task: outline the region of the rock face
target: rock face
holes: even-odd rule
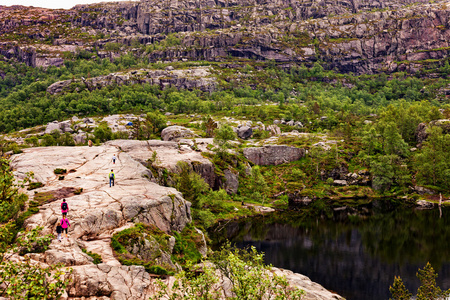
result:
[[[65,92],[72,92],[80,88],[80,83],[84,85],[87,90],[91,91],[113,85],[120,85],[147,84],[161,86],[163,89],[170,86],[173,86],[179,89],[199,89],[205,91],[214,91],[216,83],[215,79],[210,77],[210,72],[205,68],[200,67],[186,70],[172,70],[168,71],[158,70],[148,70],[142,69],[137,71],[112,73],[108,75],[81,80],[67,80],[54,83],[47,88],[47,92],[51,94],[59,94]]]
[[[175,141],[181,138],[192,137],[194,137],[194,133],[189,129],[186,128],[182,126],[170,126],[165,128],[164,128],[161,133],[161,138],[165,141],[171,141],[175,140]]]
[[[124,152],[117,154],[119,160],[113,165],[111,161],[113,154],[118,153],[118,149],[110,144],[97,147],[46,147],[27,149],[23,153],[13,157],[12,165],[19,177],[29,171],[33,171],[36,180],[46,185],[39,191],[57,191],[65,187],[83,188],[82,194],[66,198],[71,212],[70,217],[73,222],[71,229],[71,233],[73,237],[85,239],[94,239],[100,236],[107,236],[113,230],[133,221],[155,225],[163,231],[182,230],[186,223],[190,222],[190,204],[183,199],[180,193],[174,189],[160,186],[148,180],[151,175],[150,171],[140,163]],[[50,203],[43,206],[40,213],[27,220],[27,226],[43,226],[49,229],[57,220],[51,217],[60,216],[59,203]],[[76,171],[66,174],[63,181],[55,180],[57,176],[52,171],[57,168],[62,168]],[[108,174],[111,169],[115,169],[116,179],[116,185],[110,188],[108,184]]]
[[[417,139],[419,147],[420,146],[421,146],[423,142],[427,139],[428,135],[427,130],[429,127],[436,126],[442,128],[444,134],[445,133],[449,133],[450,131],[450,119],[439,119],[441,120],[436,120],[432,121],[428,124],[424,123],[420,123],[417,128],[416,131],[415,135]]]
[[[110,245],[113,234],[133,226],[138,222],[155,226],[167,233],[182,230],[191,219],[189,205],[175,189],[160,186],[150,181],[152,174],[142,163],[147,161],[156,150],[156,163],[168,167],[175,166],[177,160],[191,161],[192,165],[206,164],[205,159],[196,150],[179,150],[177,143],[158,141],[113,140],[101,146],[87,147],[45,147],[24,149],[24,153],[13,155],[11,164],[17,177],[22,178],[26,172],[33,171],[37,180],[46,185],[28,193],[31,199],[35,196],[34,191],[51,193],[55,199],[41,206],[39,212],[26,220],[24,225],[28,228],[44,226],[44,233],[52,233],[60,217],[60,199],[65,198],[69,206],[68,217],[71,223],[69,230],[69,239],[63,239],[61,243],[54,239],[46,253],[30,255],[30,259],[48,264],[62,263],[73,269],[72,280],[63,299],[127,299],[143,300],[155,295],[155,282],[142,266],[123,266],[116,258]],[[176,271],[179,266],[172,264],[169,253],[162,253],[152,242],[151,237],[128,247],[128,253],[145,260],[149,259]],[[276,270],[288,275],[289,281],[307,291],[307,299],[342,299],[304,277],[287,271]],[[94,266],[91,257],[82,252],[82,248],[100,255],[104,262]],[[57,168],[64,168],[71,171],[65,174],[64,180],[59,180],[53,171]],[[115,186],[109,187],[107,176],[111,169],[115,171],[116,177]],[[227,179],[230,189],[235,189],[234,174],[228,174]],[[172,251],[175,242],[172,236],[168,242],[168,252]],[[73,190],[83,188],[82,194],[74,195]],[[118,157],[114,165],[111,160],[112,154]],[[200,249],[203,256],[207,251],[205,246]],[[170,276],[168,281],[173,281]]]
[[[421,66],[423,61],[431,59],[446,59],[448,52],[450,31],[446,29],[450,18],[450,7],[446,1],[410,0],[353,0],[331,1],[249,0],[213,1],[209,0],[191,1],[168,1],[142,0],[137,2],[104,3],[100,5],[79,5],[70,10],[51,10],[16,6],[0,10],[0,38],[0,54],[9,59],[16,59],[32,66],[59,66],[64,63],[60,53],[67,52],[77,55],[80,48],[102,58],[118,57],[123,49],[112,50],[107,46],[116,43],[129,46],[129,50],[146,57],[152,62],[165,61],[191,60],[227,61],[228,56],[258,60],[273,60],[287,65],[301,63],[311,65],[319,59],[327,69],[335,69],[341,72],[369,73],[403,71],[415,73]],[[60,23],[59,29],[69,31],[74,27],[90,37],[98,37],[93,41],[77,36],[66,37],[57,32],[48,30],[48,25],[54,22]],[[15,30],[21,26],[28,26],[26,36],[42,43],[11,42]],[[154,45],[163,42],[163,46],[141,50],[131,47],[136,41],[143,45]],[[167,41],[165,36],[174,32],[176,40]],[[53,90],[64,89],[63,84]],[[48,46],[48,40],[53,40],[53,44]],[[41,18],[33,18],[37,14]],[[111,38],[101,38],[107,35]],[[284,38],[288,33],[289,39]]]
[[[224,187],[228,194],[236,194],[239,186],[239,181],[238,174],[233,173],[231,170],[227,169],[225,170],[224,171],[224,178],[225,180]]]
[[[248,160],[257,165],[277,165],[294,161],[298,160],[305,156],[305,150],[303,149],[281,145],[275,145],[271,146],[257,147],[244,148],[244,155]]]
[[[137,161],[145,165],[151,164],[153,170],[156,174],[151,173],[147,175],[150,176],[151,180],[157,183],[160,182],[158,177],[163,176],[157,172],[166,169],[172,172],[176,172],[177,164],[178,161],[183,161],[189,164],[211,187],[215,187],[218,181],[217,176],[214,171],[214,166],[209,160],[202,156],[200,152],[195,151],[190,148],[186,147],[179,149],[177,143],[172,141],[163,141],[151,140],[147,141],[129,140],[115,140],[105,143],[107,144],[120,149],[125,152]],[[155,151],[156,153],[155,161],[151,163],[147,160],[151,159]]]
[[[65,197],[69,205],[68,217],[71,223],[69,231],[70,240],[63,239],[62,243],[53,240],[49,250],[36,259],[49,264],[60,263],[74,267],[73,281],[68,290],[68,297],[98,297],[103,296],[107,299],[146,299],[152,294],[151,279],[142,266],[121,266],[112,254],[110,240],[113,233],[133,225],[136,222],[153,225],[166,232],[181,231],[190,220],[190,203],[185,201],[180,193],[173,188],[163,187],[149,181],[149,170],[125,152],[119,152],[118,146],[108,145],[94,147],[51,147],[31,148],[18,155],[13,156],[11,164],[19,178],[29,171],[33,171],[37,180],[46,184],[38,192],[51,192],[57,199]],[[44,233],[53,233],[55,225],[60,219],[60,201],[53,201],[42,206],[39,212],[25,221],[25,226],[29,228],[44,226]],[[81,251],[80,246],[101,255],[104,263],[97,266],[92,264],[92,259]],[[72,171],[65,175],[64,180],[60,181],[52,171],[57,168],[64,168]],[[113,168],[116,175],[115,186],[109,188],[107,175]],[[78,195],[61,191],[83,188],[83,192]],[[110,160],[114,153],[119,158],[114,165]],[[34,193],[29,192],[29,196],[33,199]]]
[[[286,277],[287,281],[292,285],[296,286],[305,291],[305,296],[301,299],[313,299],[322,300],[331,299],[340,300],[344,300],[344,298],[323,288],[322,286],[316,283],[311,281],[308,277],[291,271],[277,268],[272,268],[273,272],[277,275]]]

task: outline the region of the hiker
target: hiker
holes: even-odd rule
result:
[[[112,157],[112,161],[114,165],[116,160],[117,159],[115,155],[115,153]]]
[[[70,223],[68,219],[67,220],[66,215],[63,215],[63,217],[60,222],[61,228],[62,226],[62,230],[63,234],[65,231],[65,235],[68,240],[68,234],[67,236],[68,231],[68,227],[70,227]]]
[[[92,147],[93,143],[92,144],[92,140],[88,140],[88,146],[91,147]]]
[[[61,241],[61,234],[63,231],[62,227],[60,223],[58,223],[56,229],[57,235],[57,239],[60,243]]]
[[[68,211],[68,205],[65,199],[63,199],[63,202],[61,204],[61,211],[63,216],[66,216]]]
[[[114,186],[115,175],[113,171],[113,169],[111,169],[111,172],[109,174],[109,182],[111,188],[111,185]]]

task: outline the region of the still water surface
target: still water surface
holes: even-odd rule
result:
[[[229,222],[211,232],[212,239],[219,243],[227,238],[239,247],[254,246],[265,253],[266,263],[306,275],[312,280],[350,300],[372,299],[381,300],[390,298],[389,286],[393,283],[394,276],[401,276],[407,288],[414,294],[420,284],[415,274],[419,268],[423,268],[428,260],[439,274],[437,282],[442,289],[450,289],[450,209],[417,210],[404,208],[393,211],[373,213],[363,218],[356,217],[341,213],[326,217],[301,218],[291,214],[282,218],[270,216],[247,219],[237,222]]]

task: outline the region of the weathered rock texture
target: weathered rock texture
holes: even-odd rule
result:
[[[161,138],[165,141],[176,141],[182,138],[187,138],[194,137],[194,133],[189,129],[182,126],[171,126],[164,128],[161,133]]]
[[[41,254],[30,254],[30,259],[47,264],[61,263],[73,268],[72,281],[63,298],[68,299],[147,299],[155,293],[154,281],[142,266],[122,266],[114,255],[110,243],[113,234],[133,226],[135,222],[155,225],[166,233],[174,230],[179,231],[191,220],[189,205],[175,189],[160,186],[150,181],[152,174],[144,165],[156,150],[157,155],[153,163],[169,169],[175,168],[177,160],[183,160],[198,168],[203,165],[204,174],[213,173],[212,164],[197,152],[188,148],[180,150],[176,142],[153,141],[115,140],[98,147],[46,147],[25,149],[23,153],[13,156],[11,164],[17,177],[22,178],[26,172],[33,171],[37,180],[45,184],[38,192],[51,192],[56,200],[42,205],[39,212],[25,221],[25,226],[29,228],[44,226],[44,233],[54,232],[54,228],[60,217],[60,199],[65,198],[69,205],[68,217],[71,223],[69,238],[59,242],[54,240],[47,251]],[[286,274],[289,282],[304,289],[307,293],[307,299],[341,299],[303,276],[286,271],[274,270]],[[159,251],[150,238],[135,245],[130,245],[127,251],[143,259],[151,259],[153,254]],[[174,270],[180,268],[171,262],[169,253],[161,253],[156,262]],[[91,257],[82,252],[82,248],[101,255],[103,263],[94,266]],[[61,181],[53,172],[57,167],[70,170]],[[115,170],[116,178],[115,186],[109,187],[107,176],[111,169]],[[229,189],[236,189],[233,174],[227,174]],[[74,195],[74,189],[83,188],[83,193]],[[118,158],[114,165],[110,159],[114,153]],[[172,237],[168,251],[173,248],[174,242]],[[204,256],[207,250],[204,246],[200,251]],[[34,197],[34,191],[28,191],[30,198]],[[167,280],[173,282],[173,277]]]
[[[450,6],[447,1],[388,0],[296,1],[283,0],[269,1],[264,0],[224,1],[208,0],[194,1],[168,1],[143,0],[136,2],[105,3],[101,5],[79,5],[68,11],[25,8],[16,6],[0,10],[0,53],[9,59],[14,58],[33,66],[63,65],[62,52],[71,52],[75,54],[82,49],[99,56],[113,58],[127,50],[148,57],[150,61],[167,60],[177,61],[181,59],[192,60],[226,61],[228,57],[236,57],[260,60],[272,60],[289,64],[296,63],[310,63],[321,60],[327,68],[344,72],[367,73],[401,71],[415,72],[430,59],[445,59],[448,55],[450,44],[448,25],[450,17]],[[127,47],[112,50],[106,46],[116,42]],[[137,41],[140,45],[154,45],[145,51],[134,48]],[[176,40],[167,41],[165,36],[170,33],[175,34]],[[39,41],[43,44],[27,42],[29,38]],[[28,26],[24,32],[16,30],[22,26]],[[71,28],[78,28],[85,35],[80,35],[78,31]],[[20,38],[20,44],[12,40]],[[53,41],[53,45],[48,45],[49,40]]]
[[[112,73],[108,75],[81,80],[67,80],[54,83],[47,88],[47,92],[51,94],[59,94],[65,92],[80,91],[80,84],[90,91],[103,88],[107,86],[116,85],[123,85],[144,84],[157,85],[163,88],[173,86],[179,89],[199,89],[205,91],[210,91],[214,90],[216,84],[215,79],[210,77],[210,72],[205,68],[199,67],[186,70],[140,70],[129,72],[124,72]]]
[[[165,232],[180,231],[190,220],[190,204],[183,199],[181,194],[173,188],[163,187],[149,181],[151,172],[126,152],[120,152],[117,146],[108,144],[96,147],[63,147],[31,148],[12,158],[12,166],[17,176],[21,177],[28,171],[34,171],[36,180],[45,183],[45,187],[41,188],[38,192],[52,192],[58,198],[65,197],[69,205],[69,218],[71,225],[69,232],[70,240],[63,239],[62,243],[54,241],[42,256],[33,258],[49,264],[63,263],[67,266],[74,266],[74,280],[68,290],[69,297],[94,297],[104,296],[108,299],[146,299],[152,292],[150,275],[142,267],[134,266],[127,267],[121,266],[112,253],[110,242],[111,236],[116,232],[131,226],[135,222],[155,225]],[[54,228],[60,217],[60,201],[55,201],[43,205],[38,213],[26,220],[25,227],[43,226],[46,233],[54,232]],[[92,264],[92,259],[81,251],[80,246],[90,251],[94,251],[102,256],[104,264],[96,266]],[[59,180],[52,170],[62,168],[72,171],[65,175],[64,180]],[[108,174],[113,168],[116,175],[115,186],[109,187]],[[62,191],[71,191],[83,187],[83,192],[78,195]],[[110,159],[114,153],[119,158],[114,165]],[[35,194],[30,192],[30,198]]]
[[[209,160],[202,156],[200,152],[195,151],[188,147],[179,147],[178,143],[171,141],[165,141],[151,140],[147,141],[129,140],[115,140],[105,143],[118,148],[125,152],[135,160],[145,165],[148,165],[152,171],[147,175],[153,181],[157,183],[160,182],[161,172],[165,169],[171,172],[177,172],[177,164],[179,161],[183,161],[189,164],[195,172],[201,175],[204,180],[212,187],[216,186],[217,177],[214,171],[214,166]],[[155,161],[151,162],[149,161],[152,157],[154,152],[156,152]]]
[[[255,147],[245,148],[243,152],[245,157],[254,164],[259,165],[277,165],[294,161],[298,160],[305,156],[305,149],[298,148],[281,145],[272,145],[274,146]]]

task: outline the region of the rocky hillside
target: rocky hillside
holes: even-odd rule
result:
[[[17,59],[33,66],[63,65],[63,59],[74,55],[108,57],[113,57],[124,51],[145,57],[150,61],[206,60],[211,61],[232,61],[236,59],[248,59],[264,61],[272,61],[289,66],[293,64],[320,62],[324,67],[342,72],[369,73],[403,71],[416,72],[428,64],[439,62],[447,57],[449,48],[448,27],[450,8],[446,1],[415,1],[411,0],[361,1],[354,0],[340,1],[236,1],[155,1],[143,0],[139,2],[123,2],[76,6],[70,10],[52,10],[14,6],[0,8],[0,53],[8,59]]]
[[[177,154],[173,142],[116,140],[100,146],[88,147],[51,147],[29,148],[22,153],[12,157],[12,163],[16,176],[20,178],[30,171],[34,172],[36,182],[41,182],[44,186],[28,192],[31,199],[39,202],[38,198],[46,197],[47,201],[40,207],[37,213],[25,221],[25,226],[29,229],[39,226],[44,227],[43,233],[52,233],[60,217],[60,203],[63,198],[67,200],[69,207],[68,217],[71,223],[69,238],[59,242],[55,239],[44,253],[27,255],[34,261],[50,265],[61,263],[73,269],[72,280],[63,299],[147,299],[155,293],[154,279],[145,271],[144,266],[132,265],[123,265],[123,258],[114,251],[111,242],[119,232],[124,232],[138,222],[144,226],[155,226],[167,235],[182,231],[191,220],[190,211],[190,203],[184,200],[181,193],[172,188],[164,187],[150,181],[152,174],[141,162],[151,156],[152,150],[157,151],[161,165],[169,167],[181,159],[194,162],[203,159],[199,153],[189,149],[184,149]],[[134,244],[130,240],[127,257],[134,255],[142,259],[156,255],[156,264],[177,270],[180,266],[170,258],[175,244],[175,237],[168,235],[169,245],[164,249],[155,246],[156,242],[145,238],[140,242]],[[307,299],[343,299],[303,276],[287,271],[275,269],[275,273],[285,275],[291,284],[305,290]],[[113,168],[116,175],[116,184],[112,188],[108,184],[108,172]],[[199,251],[202,255],[206,254],[206,243],[203,237]],[[93,252],[101,258],[102,263],[96,262],[91,258]],[[65,169],[64,175],[55,175],[55,169]],[[115,153],[117,160],[114,165],[110,159]],[[168,277],[167,282],[173,281],[173,277]]]

